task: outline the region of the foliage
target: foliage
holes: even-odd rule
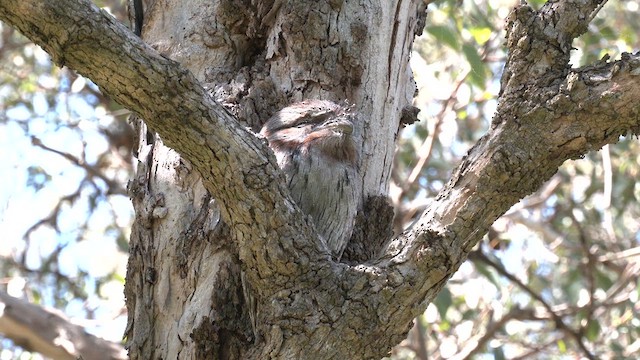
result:
[[[622,138],[620,143],[589,154],[582,160],[567,163],[540,191],[524,199],[494,224],[491,231],[426,312],[418,318],[410,336],[393,352],[394,359],[537,358],[578,358],[584,355],[583,347],[602,358],[633,358],[640,348],[638,337],[640,328],[638,272],[640,265],[639,187],[636,181],[640,164],[640,147],[636,139]],[[421,108],[420,123],[404,129],[398,148],[391,192],[398,214],[395,226],[397,232],[410,225],[442,187],[453,167],[489,126],[496,104],[501,72],[505,59],[503,26],[513,1],[458,1],[450,0],[431,4],[425,34],[416,41],[412,64],[420,92],[415,105]],[[571,58],[575,67],[599,61],[606,53],[615,59],[638,42],[638,5],[634,0],[607,4],[591,24],[588,32],[578,40]],[[536,1],[532,4],[540,6],[544,1]]]
[[[94,84],[66,68],[57,68],[46,53],[8,26],[0,24],[0,146],[4,159],[0,173],[0,204],[2,241],[0,245],[0,276],[3,280],[3,289],[11,295],[28,299],[34,303],[63,310],[67,315],[87,326],[87,330],[119,342],[126,319],[122,292],[126,262],[128,233],[132,217],[132,210],[126,190],[126,184],[132,173],[132,131],[126,122],[128,112],[102,94]],[[0,345],[2,358],[26,356],[25,350],[15,347],[6,339]],[[110,1],[110,11],[124,19],[124,6],[118,2]]]

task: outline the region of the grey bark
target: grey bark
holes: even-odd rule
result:
[[[583,33],[601,1],[562,1],[546,3],[538,12],[521,5],[510,15],[507,41],[509,56],[503,77],[500,104],[489,132],[471,149],[444,189],[416,224],[388,245],[380,256],[354,264],[335,263],[318,244],[316,235],[291,200],[273,158],[263,142],[240,124],[256,129],[272,112],[289,102],[309,97],[352,102],[361,114],[362,184],[367,197],[386,193],[395,138],[402,111],[412,96],[408,58],[420,12],[421,1],[247,1],[239,11],[231,1],[148,2],[149,15],[142,35],[151,47],[85,1],[59,0],[55,3],[32,1],[0,3],[0,17],[46,49],[58,63],[64,63],[95,81],[106,93],[141,116],[158,137],[141,136],[140,171],[131,188],[137,213],[127,284],[127,302],[131,316],[127,333],[132,358],[380,358],[405,336],[412,318],[424,310],[496,218],[548,179],[562,163],[640,129],[639,56],[626,54],[618,61],[571,70],[568,63],[572,40]],[[259,339],[254,344],[238,287],[240,267],[260,296]],[[209,92],[221,100],[227,110],[211,98]],[[217,225],[222,218],[230,227]]]

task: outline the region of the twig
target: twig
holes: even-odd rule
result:
[[[109,178],[93,166],[89,165],[85,160],[81,160],[70,154],[56,149],[51,148],[43,144],[41,140],[34,136],[31,137],[32,144],[45,150],[52,152],[61,156],[68,160],[77,166],[82,168],[92,177],[96,177],[100,179],[105,182],[108,187],[108,193],[111,194],[127,195],[126,190],[113,180]]]
[[[428,360],[429,358],[425,339],[426,337],[425,329],[419,316],[415,318],[415,324],[417,329],[418,335],[417,343],[418,343],[417,355],[420,360]]]
[[[596,358],[586,347],[579,334],[564,323],[563,319],[553,311],[552,307],[538,294],[510,273],[506,271],[503,266],[491,260],[479,250],[470,253],[469,258],[473,260],[477,260],[495,269],[500,274],[508,279],[528,294],[534,299],[541,303],[551,316],[558,328],[563,331],[573,339],[588,359],[595,360]]]
[[[596,6],[596,7],[589,16],[588,24],[589,23],[593,22],[592,21],[602,8],[607,2],[609,0],[605,0]]]
[[[451,360],[462,359],[472,359],[475,354],[482,350],[489,341],[493,339],[498,332],[511,320],[519,318],[522,312],[525,311],[534,312],[531,310],[523,310],[519,308],[514,308],[496,322],[492,322],[488,325],[485,333],[473,345],[472,343],[473,348],[469,348],[472,346],[467,346],[457,355],[451,358]]]
[[[604,172],[604,179],[603,196],[604,200],[603,207],[603,226],[607,233],[611,242],[616,242],[616,237],[613,225],[613,217],[611,209],[613,181],[613,175],[609,143],[601,149],[602,160],[602,164]]]

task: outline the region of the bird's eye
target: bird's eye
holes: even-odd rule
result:
[[[328,111],[324,111],[322,112],[318,112],[312,115],[305,116],[305,118],[300,120],[304,126],[305,125],[321,125],[333,115],[333,113]]]
[[[304,127],[315,122],[315,120],[314,118],[309,116],[306,116],[298,120],[295,126],[298,127]]]

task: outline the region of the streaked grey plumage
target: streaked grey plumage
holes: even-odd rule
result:
[[[361,194],[361,188],[357,173],[358,152],[352,136],[353,130],[352,116],[344,107],[329,101],[317,100],[307,100],[284,108],[266,122],[261,132],[267,139],[277,158],[279,165],[284,172],[293,198],[304,213],[311,217],[319,233],[325,241],[333,257],[339,260],[351,236]]]
[[[353,124],[349,112],[344,108],[330,101],[308,100],[287,107],[278,112],[265,123],[261,132],[267,139],[276,156],[279,165],[285,174],[292,197],[304,213],[310,216],[317,230],[326,244],[333,258],[339,260],[351,236],[361,196],[360,180],[357,175],[358,152],[353,139]],[[241,272],[242,286],[255,339],[259,338],[257,321],[260,309],[258,303],[244,272]]]

